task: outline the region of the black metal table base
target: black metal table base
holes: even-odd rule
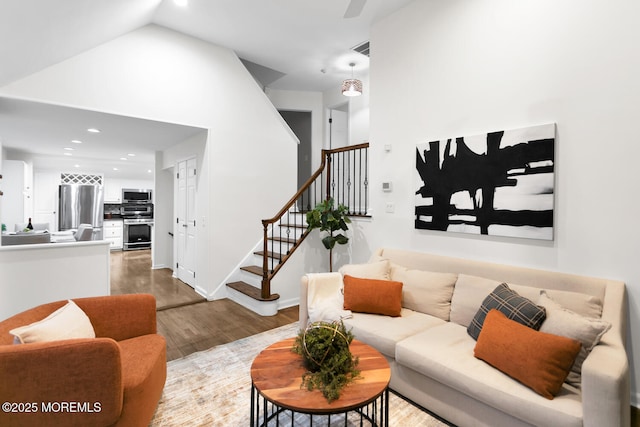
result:
[[[251,408],[250,427],[289,426],[321,427],[346,426],[389,427],[389,389],[387,388],[375,399],[353,410],[328,414],[315,414],[311,412],[298,412],[277,405],[260,395],[257,389],[252,384],[251,393]]]

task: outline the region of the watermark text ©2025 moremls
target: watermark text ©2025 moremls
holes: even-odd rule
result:
[[[102,408],[101,402],[89,402],[67,401],[50,401],[46,402],[4,402],[1,406],[2,408],[2,412],[9,413],[97,413],[101,412]]]

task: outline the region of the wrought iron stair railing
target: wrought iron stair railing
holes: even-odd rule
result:
[[[262,258],[262,265],[242,267],[241,269],[250,273],[261,276],[260,290],[243,282],[235,282],[227,285],[241,292],[261,301],[272,301],[280,297],[271,293],[271,281],[308,235],[306,220],[306,213],[323,200],[333,198],[337,204],[342,204],[348,207],[350,216],[368,216],[369,202],[369,193],[368,142],[346,147],[322,151],[321,165],[290,200],[271,218],[262,220],[263,230],[263,249],[254,253]]]

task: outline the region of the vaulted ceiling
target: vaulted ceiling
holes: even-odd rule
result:
[[[351,73],[350,62],[355,62],[355,73],[368,73],[369,58],[351,49],[368,40],[371,24],[399,9],[413,0],[187,0],[187,6],[178,6],[174,0],[0,0],[0,87],[65,60],[145,25],[156,24],[234,50],[253,74],[267,88],[289,90],[323,91],[340,84]],[[11,149],[35,149],[41,142],[41,135],[33,134],[31,140],[24,123],[30,114],[41,114],[43,107],[34,104],[32,113],[28,103],[15,104],[5,98],[0,104],[0,135],[4,147]],[[140,126],[153,127],[154,121],[133,126],[131,119],[123,118],[123,127],[132,126],[132,141]],[[79,112],[69,109],[59,112],[58,128],[69,116]],[[175,127],[176,138],[197,131]],[[171,135],[171,126],[156,124],[164,135]],[[14,121],[14,111],[19,111],[23,118]],[[20,143],[13,142],[19,132]],[[94,155],[104,157],[103,152]]]

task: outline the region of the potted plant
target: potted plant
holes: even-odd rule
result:
[[[342,233],[334,234],[340,230],[345,231],[349,230],[347,224],[351,222],[347,215],[349,208],[341,204],[334,208],[334,201],[332,197],[320,203],[317,206],[306,214],[307,224],[307,229],[312,230],[319,227],[320,232],[328,232],[329,234],[322,239],[323,246],[329,250],[329,270],[332,271],[332,251],[336,243],[343,245],[347,243],[349,239]]]
[[[354,338],[352,331],[347,331],[342,321],[328,322],[320,321],[310,324],[305,331],[300,331],[295,341],[292,351],[302,356],[304,364],[308,371],[302,376],[302,385],[310,391],[316,389],[320,390],[329,403],[339,398],[343,388],[358,378],[360,373],[357,367],[360,358],[352,356],[349,346]]]

